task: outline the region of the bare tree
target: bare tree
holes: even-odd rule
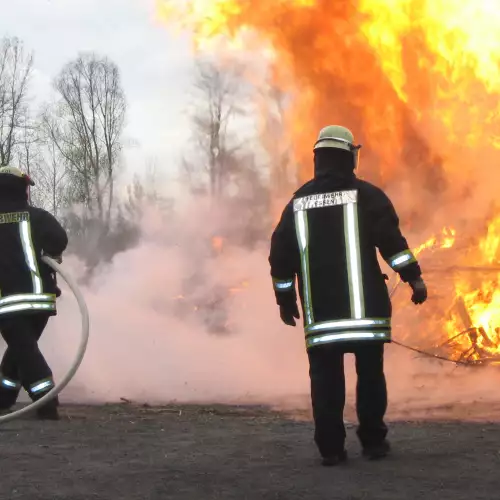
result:
[[[293,146],[286,122],[287,116],[287,108],[290,98],[288,94],[272,83],[262,88],[259,93],[261,114],[260,143],[267,156],[267,169],[269,176],[268,200],[271,217],[270,223],[274,224],[281,213],[282,207],[287,202],[297,185],[299,172],[297,163],[294,157]]]
[[[208,59],[197,60],[194,87],[194,110],[191,115],[193,127],[193,140],[194,148],[189,157],[183,160],[183,173],[188,183],[194,190],[208,191],[211,196],[216,197],[222,196],[227,185],[238,166],[238,154],[242,144],[236,140],[230,130],[233,120],[244,116],[244,89],[245,85],[241,77],[241,69],[237,66],[222,68]]]
[[[269,158],[270,169],[271,194],[276,195],[289,194],[289,190],[296,184],[296,177],[297,173],[294,167],[292,146],[286,124],[286,113],[289,96],[282,90],[274,85],[269,85],[261,94],[265,111],[261,135],[261,143]]]
[[[0,43],[0,166],[6,166],[11,162],[17,145],[20,139],[19,134],[20,130],[26,127],[27,92],[29,80],[32,68],[33,58],[32,54],[26,54],[22,42],[16,38],[4,38]]]
[[[17,136],[16,155],[19,166],[31,176],[33,173],[32,171],[36,166],[40,159],[40,132],[38,127],[34,120],[29,117],[26,109],[22,119],[22,123],[19,128]]]
[[[16,149],[17,166],[34,179],[37,177],[41,167],[42,156],[41,151],[41,144],[39,130],[35,123],[28,117],[26,112],[22,126],[19,128]],[[33,201],[35,205],[45,207],[45,196],[43,192],[38,190],[34,191],[30,190],[29,195],[31,204]]]
[[[40,164],[38,164],[34,177],[36,184],[34,189],[37,194],[37,199],[42,198],[44,207],[58,217],[62,209],[67,207],[70,203],[68,184],[66,183],[67,171],[64,166],[60,161],[57,149],[53,142],[47,142],[43,144],[43,158]]]
[[[126,109],[126,104],[118,67],[108,59],[94,54],[86,54],[67,64],[56,79],[55,86],[60,98],[54,109],[45,111],[43,118],[44,127],[66,168],[66,174],[72,190],[70,194],[72,201],[83,204],[91,214],[107,227],[109,223],[114,196],[114,188],[122,147],[121,141]]]

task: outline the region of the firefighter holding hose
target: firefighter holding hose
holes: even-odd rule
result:
[[[377,259],[377,248],[385,260],[413,290],[412,301],[420,305],[427,299],[427,290],[418,264],[399,228],[399,220],[392,203],[382,190],[356,177],[360,146],[355,145],[353,134],[342,126],[328,126],[321,130],[314,148],[314,178],[299,189],[285,209],[272,237],[269,260],[275,293],[282,321],[294,327],[299,316],[295,284],[297,278],[304,320],[305,340],[310,365],[311,395],[315,429],[315,441],[326,467],[346,462],[344,415],[345,396],[344,353],[355,354],[357,377],[356,405],[359,424],[357,432],[365,457],[372,459],[384,458],[390,450],[384,418],[387,406],[387,391],[384,370],[384,344],[391,341],[391,304],[384,275]]]
[[[33,401],[38,400],[54,387],[52,372],[38,346],[38,342],[51,316],[56,315],[56,297],[60,294],[53,271],[41,260],[43,254],[60,261],[68,243],[67,233],[52,215],[44,210],[30,206],[28,199],[29,188],[35,184],[30,178],[15,167],[1,167],[0,175],[0,332],[7,345],[7,349],[0,364],[0,410],[6,411],[15,404],[22,386]],[[37,410],[38,419],[58,420],[58,399],[54,398]]]

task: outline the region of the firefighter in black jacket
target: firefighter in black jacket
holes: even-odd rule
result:
[[[40,259],[44,254],[59,259],[68,244],[66,232],[52,215],[41,209],[30,206],[28,202],[28,190],[34,183],[17,168],[3,166],[0,170],[0,265],[0,331],[8,347],[0,364],[0,410],[7,410],[14,405],[23,386],[33,401],[38,400],[54,387],[52,372],[40,350],[37,343],[50,317],[56,314],[56,297],[59,293],[53,271]],[[40,419],[58,419],[58,400],[55,398],[39,409],[37,414]]]
[[[345,400],[344,353],[355,353],[357,375],[357,412],[359,423],[357,433],[366,457],[372,459],[385,457],[390,449],[384,417],[387,406],[387,392],[383,364],[384,344],[391,341],[391,304],[385,280],[377,259],[377,248],[385,260],[413,290],[412,300],[416,304],[422,304],[427,298],[427,291],[417,262],[400,230],[398,217],[391,202],[382,190],[357,178],[354,172],[358,162],[360,146],[355,145],[352,133],[344,127],[328,126],[321,131],[314,148],[314,178],[299,189],[285,209],[272,237],[269,260],[276,298],[282,321],[294,327],[299,316],[294,280],[297,275],[304,319],[305,339],[310,365],[311,395],[315,427],[315,441],[323,458],[323,465],[335,465],[347,460],[343,415]]]

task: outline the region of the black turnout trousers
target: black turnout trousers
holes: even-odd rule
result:
[[[52,372],[38,346],[38,342],[48,322],[50,316],[42,313],[27,315],[17,315],[0,319],[0,331],[2,336],[7,344],[7,348],[0,364],[0,374],[1,378],[0,389],[0,409],[8,408],[15,404],[22,386],[26,390],[33,401],[39,399],[53,387]]]
[[[355,355],[357,378],[356,403],[359,424],[357,434],[362,446],[367,447],[380,444],[386,438],[387,428],[384,422],[384,417],[387,407],[387,392],[383,361],[384,343],[366,343],[353,346],[329,344],[312,348],[308,351],[310,367],[311,395],[315,428],[315,441],[322,456],[327,457],[343,452],[346,435],[343,416],[346,396],[344,364],[344,354],[349,352]]]

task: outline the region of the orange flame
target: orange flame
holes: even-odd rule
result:
[[[257,33],[264,45],[272,47],[276,63],[275,76],[281,86],[295,92],[296,98],[289,125],[299,161],[309,162],[311,145],[319,128],[333,121],[344,123],[357,131],[361,143],[366,144],[371,165],[382,177],[409,174],[403,166],[409,163],[420,167],[416,174],[435,175],[436,162],[445,173],[453,172],[455,183],[461,176],[464,183],[472,166],[464,155],[464,148],[495,148],[499,146],[500,45],[497,35],[500,24],[500,10],[489,0],[317,0],[246,1],[242,0],[193,0],[180,7],[169,0],[158,0],[160,12],[172,22],[176,20],[193,31],[196,48],[206,48],[219,39],[243,46],[249,32]],[[302,174],[307,178],[309,167]]]
[[[456,343],[467,350],[474,348],[474,352],[470,352],[473,360],[486,356],[498,355],[500,351],[500,258],[500,217],[496,217],[488,226],[487,235],[479,241],[477,248],[473,249],[468,257],[477,268],[484,266],[488,274],[476,278],[466,275],[458,276],[455,281],[456,306],[445,326],[448,338],[452,338],[459,332],[473,329],[470,335],[463,335],[456,339]]]
[[[382,184],[412,185],[413,204],[420,197],[426,201],[418,204],[420,220],[442,202],[443,186],[453,185],[448,196],[463,204],[464,193],[470,192],[473,180],[486,178],[494,174],[500,162],[500,10],[496,2],[489,0],[275,0],[189,0],[182,7],[170,0],[157,0],[160,14],[170,22],[192,31],[196,50],[211,50],[225,44],[232,49],[259,48],[258,55],[266,54],[272,69],[273,84],[294,96],[291,107],[287,110],[286,125],[300,170],[300,181],[309,178],[311,171],[311,148],[319,128],[332,123],[344,124],[357,133],[356,141],[363,144],[361,169],[370,179]],[[444,326],[449,338],[470,325],[487,333],[490,351],[500,353],[496,330],[500,323],[500,295],[497,291],[500,276],[490,270],[487,277],[460,273],[455,275],[454,290],[460,312],[454,312]],[[415,252],[439,248],[450,252],[450,259],[457,265],[493,267],[499,263],[500,218],[498,211],[487,217],[491,221],[483,239],[477,236],[465,253],[455,245],[456,231],[450,228],[425,242]],[[461,337],[462,347],[470,348],[473,343],[470,337]],[[489,201],[494,204],[496,195],[491,188]]]

